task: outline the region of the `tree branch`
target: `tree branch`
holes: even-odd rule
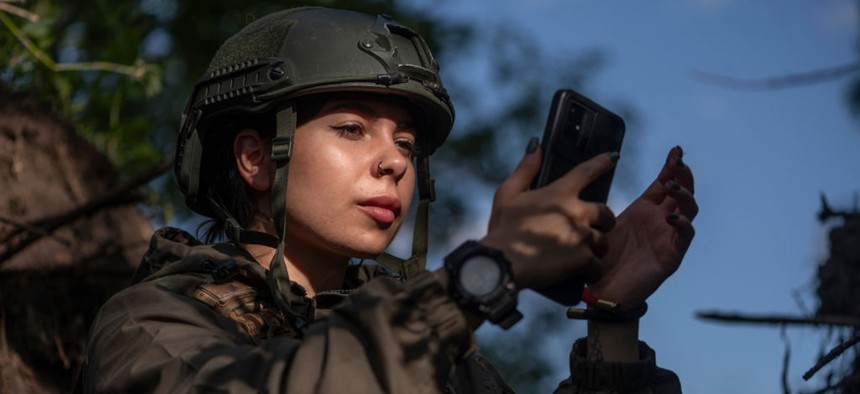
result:
[[[693,78],[705,83],[731,89],[749,91],[774,90],[814,84],[838,79],[854,73],[860,70],[860,62],[856,62],[838,66],[799,73],[769,78],[755,79],[747,79],[734,77],[698,70],[692,70]]]
[[[13,230],[8,234],[0,234],[0,241],[5,241],[19,234],[24,230],[31,233],[37,234],[44,237],[48,237],[56,240],[61,244],[65,246],[70,246],[71,241],[67,239],[58,237],[43,229],[32,225],[28,223],[19,221],[0,214],[0,222],[4,222],[17,228],[17,230]]]
[[[51,70],[55,70],[56,62],[27,37],[5,14],[0,13],[0,22],[5,25],[25,48],[40,62]]]
[[[711,312],[697,312],[696,315],[699,319],[736,323],[764,324],[769,325],[807,325],[818,326],[822,325],[835,326],[846,326],[860,328],[860,318],[851,316],[831,315],[821,315],[813,317],[803,317],[780,315],[744,315],[737,313],[725,313],[713,311]]]
[[[23,9],[19,7],[14,6],[5,1],[0,1],[0,10],[20,17],[26,19],[30,22],[36,22],[39,20],[39,16],[35,14]]]
[[[6,237],[4,241],[8,240],[7,247],[0,256],[0,267],[13,256],[34,242],[46,235],[50,234],[58,228],[81,217],[88,216],[102,209],[127,203],[133,201],[131,193],[136,189],[164,173],[172,167],[172,160],[166,160],[143,172],[130,179],[106,195],[91,200],[81,206],[62,213],[34,221],[27,226],[21,226]],[[29,231],[35,227],[38,231]]]
[[[146,72],[146,66],[142,64],[130,65],[124,65],[115,63],[100,61],[94,62],[68,63],[56,63],[54,69],[57,72],[82,71],[104,71],[127,75],[136,80],[140,80]]]
[[[14,35],[24,48],[28,51],[41,63],[49,69],[55,72],[99,71],[104,71],[127,75],[136,80],[142,79],[145,74],[147,69],[147,65],[141,62],[133,65],[126,65],[102,61],[75,63],[58,63],[28,38],[4,13],[0,12],[0,22]],[[0,8],[0,10],[9,11]]]
[[[788,375],[790,359],[791,351],[790,347],[790,343],[786,335],[785,326],[786,325],[782,325],[780,329],[780,336],[784,344],[785,348],[783,356],[783,360],[781,376],[781,382],[784,394],[791,394],[790,387],[788,381]]]
[[[860,331],[855,331],[854,335],[849,339],[843,342],[838,345],[822,358],[810,369],[803,375],[803,380],[808,380],[818,371],[823,367],[835,359],[848,349],[860,342]]]
[[[812,318],[780,315],[744,315],[736,313],[706,312],[697,312],[696,316],[701,319],[737,323],[779,325],[784,329],[785,325],[840,326],[846,326],[855,328],[854,335],[834,348],[824,356],[802,376],[804,380],[808,380],[823,367],[834,360],[847,350],[860,342],[860,318],[852,316],[834,315],[819,315]],[[786,353],[784,357],[783,373],[787,370],[788,345],[786,341]],[[783,374],[783,391],[788,391],[785,377]]]

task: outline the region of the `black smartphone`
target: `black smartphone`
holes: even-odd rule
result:
[[[571,170],[577,165],[602,153],[620,151],[625,131],[625,124],[622,118],[575,91],[568,89],[562,89],[555,92],[541,144],[543,155],[540,171],[531,185],[532,190],[551,183]],[[580,279],[571,277],[537,292],[563,305],[572,306],[580,301],[584,285]],[[613,169],[590,184],[579,194],[582,200],[606,203],[614,173]]]

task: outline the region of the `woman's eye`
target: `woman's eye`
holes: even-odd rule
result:
[[[395,143],[398,147],[403,153],[405,157],[411,158],[415,152],[415,144],[413,141],[406,139],[400,139],[395,141]]]
[[[351,135],[353,136],[361,134],[363,130],[360,124],[346,124],[345,125],[331,126],[334,130],[338,131],[339,135],[346,136]]]

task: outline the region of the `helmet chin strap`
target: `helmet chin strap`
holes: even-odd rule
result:
[[[414,226],[411,258],[403,259],[384,252],[377,257],[377,261],[387,268],[400,274],[404,279],[408,279],[426,270],[426,263],[429,239],[428,228],[429,206],[435,199],[434,181],[430,178],[429,161],[429,156],[421,153],[416,159],[419,199]]]
[[[272,141],[271,159],[276,165],[272,190],[271,207],[272,217],[277,235],[276,251],[270,263],[266,278],[269,285],[272,297],[279,308],[293,327],[300,333],[304,333],[310,316],[301,316],[292,310],[288,296],[291,284],[284,260],[285,216],[285,206],[289,164],[296,128],[296,107],[292,104],[276,112],[276,134]]]
[[[274,248],[275,252],[267,270],[266,279],[270,289],[271,295],[277,306],[298,335],[303,335],[310,317],[300,315],[292,310],[289,298],[291,284],[284,261],[285,213],[285,205],[289,166],[293,142],[296,129],[296,115],[295,106],[291,104],[276,113],[276,132],[272,142],[271,160],[275,163],[276,167],[271,192],[272,196],[271,209],[274,226],[277,233],[277,237],[262,232],[243,229],[236,219],[214,198],[208,198],[215,211],[220,213],[227,226],[227,235],[233,242],[264,245]]]

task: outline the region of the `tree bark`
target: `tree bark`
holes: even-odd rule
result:
[[[11,92],[0,87],[0,217],[0,254],[5,256],[0,267],[0,392],[70,392],[83,359],[87,332],[97,309],[107,298],[127,284],[152,232],[150,221],[141,214],[128,195],[118,197],[122,204],[106,204],[69,218],[68,213],[88,207],[116,190],[120,183],[117,170],[106,157],[77,134],[68,122],[52,113],[47,107],[22,93]],[[48,226],[44,218],[67,217],[65,221]],[[30,240],[25,244],[21,244],[21,238]]]

